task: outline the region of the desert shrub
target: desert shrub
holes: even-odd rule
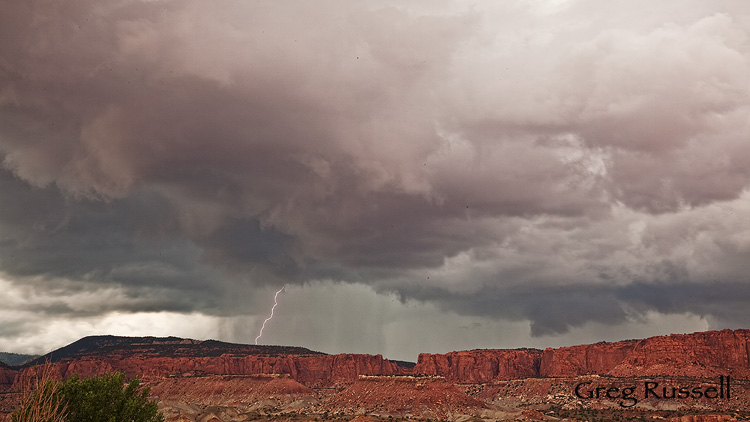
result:
[[[66,409],[59,395],[59,391],[60,383],[51,376],[51,364],[47,364],[41,367],[37,377],[31,376],[24,382],[23,387],[22,404],[11,416],[11,422],[66,422]]]
[[[30,382],[28,387],[24,388],[23,404],[11,417],[12,422],[164,422],[164,417],[158,410],[156,402],[148,399],[149,387],[139,389],[139,380],[135,378],[126,384],[124,373],[117,372],[98,377],[80,378],[76,375],[61,383],[50,376],[50,366],[47,365],[38,379]]]
[[[119,371],[102,376],[98,376],[80,379],[76,374],[61,384],[59,391],[62,400],[67,406],[68,422],[164,422],[164,417],[158,410],[157,403],[148,399],[149,391],[148,387],[139,390],[139,381],[137,377],[125,385],[125,375]]]

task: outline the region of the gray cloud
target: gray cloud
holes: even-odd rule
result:
[[[224,315],[258,313],[231,297],[235,291],[328,279],[359,283],[465,315],[530,322],[534,335],[560,333],[593,321],[616,324],[649,312],[693,313],[725,321],[739,321],[745,312],[731,305],[747,282],[745,273],[750,144],[750,80],[750,13],[744,1],[663,3],[643,16],[644,2],[603,6],[597,2],[479,4],[467,9],[454,4],[357,4],[333,1],[314,5],[140,1],[106,3],[76,0],[63,4],[12,1],[5,5],[0,24],[0,269],[12,283],[65,292],[118,290],[118,298],[94,308],[93,313],[169,310]],[[705,304],[683,297],[709,290],[714,282],[724,286]],[[69,316],[81,311],[64,301],[39,311]],[[671,286],[682,292],[681,307],[671,301]]]

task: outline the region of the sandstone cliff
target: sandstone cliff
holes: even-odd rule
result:
[[[149,378],[185,375],[207,374],[212,375],[240,375],[287,374],[293,379],[309,387],[320,387],[343,383],[350,383],[355,381],[359,375],[389,375],[404,374],[407,370],[379,355],[344,354],[336,355],[319,355],[257,356],[253,355],[239,356],[227,355],[215,356],[182,357],[144,356],[136,354],[128,356],[118,355],[107,356],[86,356],[61,360],[53,364],[54,372],[63,379],[77,374],[81,377],[100,375],[113,371],[121,371],[130,377],[138,376]]]
[[[452,352],[445,354],[420,354],[416,365],[413,370],[414,374],[436,375],[444,377],[449,381],[461,383],[484,383],[496,380],[504,380],[539,376],[539,367],[541,355],[541,351],[534,349],[520,349],[518,350],[479,350]]]
[[[594,344],[565,347],[555,349],[549,348],[542,353],[538,376],[546,377],[564,377],[591,374],[606,374],[622,362],[635,347],[636,341],[620,341],[622,342],[609,343],[603,342]]]
[[[592,374],[609,375],[621,377],[663,375],[705,377],[721,375],[750,376],[750,330],[722,330],[678,335],[660,336],[637,340],[632,340],[610,343],[601,343],[544,350],[542,357],[539,375],[545,377],[560,377]]]
[[[664,374],[699,377],[711,377],[721,375],[732,375],[736,377],[746,378],[750,377],[750,330],[724,330],[720,331],[711,331],[688,334],[652,337],[637,341],[621,362],[606,373],[615,376],[651,376]]]
[[[0,362],[0,391],[2,391],[3,386],[9,386],[13,384],[16,378],[18,371]]]
[[[455,352],[444,354],[421,354],[413,373],[442,376],[454,383],[484,383],[495,380],[503,380],[533,377],[571,377],[594,374],[628,377],[667,375],[673,376],[712,377],[720,375],[729,375],[750,379],[750,330],[722,330],[680,335],[658,336],[640,340],[631,340],[546,349],[542,352],[534,349],[508,350],[479,350]]]

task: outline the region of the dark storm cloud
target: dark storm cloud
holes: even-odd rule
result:
[[[170,207],[158,195],[144,193],[111,202],[76,200],[64,197],[54,188],[34,189],[3,171],[0,184],[3,196],[14,200],[4,203],[0,224],[3,235],[0,245],[0,263],[5,273],[23,279],[25,283],[58,291],[72,293],[81,290],[111,287],[112,282],[129,286],[134,294],[140,290],[142,296],[154,298],[159,289],[175,289],[180,294],[166,295],[155,303],[146,299],[152,308],[187,309],[210,306],[205,301],[205,292],[213,290],[218,275],[214,270],[200,265],[198,248],[186,241],[182,241],[170,236]],[[140,308],[141,304],[130,304],[129,307]]]
[[[746,221],[736,216],[719,222],[716,216],[747,211],[750,158],[750,41],[746,2],[690,3],[667,2],[643,19],[636,3],[603,9],[598,2],[485,3],[466,10],[452,4],[368,5],[334,1],[312,4],[176,1],[64,2],[8,1],[0,18],[0,152],[4,169],[0,174],[0,269],[13,283],[67,291],[120,289],[112,302],[95,310],[173,310],[211,313],[254,312],[241,306],[226,310],[222,305],[236,286],[295,283],[327,277],[359,282],[461,313],[531,321],[534,334],[558,333],[590,321],[617,323],[647,310],[722,315],[720,297],[703,306],[670,307],[663,285],[707,287],[720,273],[725,299],[748,282],[741,263],[747,256]],[[48,313],[71,313],[62,305],[45,304]],[[664,279],[662,262],[674,262],[674,273]],[[648,303],[637,292],[650,292],[658,297]]]
[[[505,288],[498,283],[478,291],[465,294],[454,294],[450,298],[438,290],[422,291],[420,295],[424,300],[437,302],[446,311],[454,311],[462,315],[482,315],[516,321],[530,320],[531,335],[538,336],[566,332],[570,327],[593,321],[605,324],[613,324],[621,322],[629,316],[623,306],[624,302],[617,297],[615,289],[608,287],[593,289],[588,285],[567,285],[543,287],[530,285]]]

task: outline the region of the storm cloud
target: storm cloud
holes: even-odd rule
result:
[[[486,321],[528,322],[532,336],[558,335],[590,323],[624,324],[654,315],[691,315],[709,320],[712,328],[734,327],[746,321],[750,230],[750,7],[745,1],[666,2],[516,1],[499,3],[330,1],[311,3],[224,1],[10,1],[3,2],[0,24],[0,272],[19,297],[6,307],[53,319],[164,312],[223,317],[261,314],[267,310],[236,298],[284,285],[361,284],[383,296],[434,307],[434,311]],[[3,330],[0,339],[19,335]]]

